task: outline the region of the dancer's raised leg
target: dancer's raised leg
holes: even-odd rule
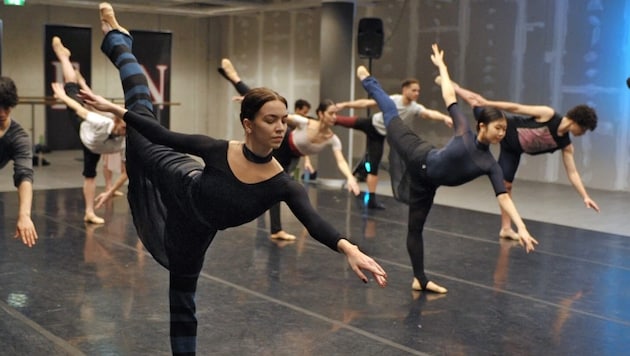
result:
[[[186,258],[178,254],[178,249],[192,248],[181,239],[193,239],[197,236],[179,236],[174,224],[167,223],[167,227],[172,227],[173,231],[169,230],[168,235],[173,237],[166,241],[167,262],[170,273],[169,298],[170,306],[170,332],[171,348],[174,355],[184,354],[189,355],[195,354],[197,329],[195,298],[196,287],[203,260],[192,263]],[[110,4],[104,3],[99,6],[105,36],[101,48],[111,61],[119,70],[127,109],[147,118],[155,120],[148,83],[136,58],[131,51],[133,41],[128,32],[118,24]],[[177,153],[166,147],[152,144],[132,128],[127,129],[127,169],[130,181],[128,197],[134,218],[142,219],[142,211],[148,207],[136,207],[136,200],[139,194],[145,194],[138,186],[147,185],[144,181],[155,177],[156,181],[151,181],[148,185],[154,186],[167,177],[159,177],[172,174],[167,166],[178,166],[180,161],[187,165],[187,156]],[[168,219],[177,219],[181,222],[186,217],[179,217],[169,214]],[[206,245],[198,248],[205,252]],[[154,174],[144,170],[154,170]],[[195,241],[189,242],[194,245]]]

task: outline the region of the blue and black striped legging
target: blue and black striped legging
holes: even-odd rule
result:
[[[168,222],[179,225],[176,220],[186,221],[186,217],[170,210],[165,229],[168,241],[166,252],[169,262],[158,261],[167,266],[170,272],[169,296],[170,310],[170,335],[172,354],[177,355],[194,355],[196,351],[197,322],[196,317],[195,296],[198,278],[203,262],[203,255],[196,254],[195,258],[189,259],[185,255],[190,249],[205,251],[213,236],[202,236],[197,239],[190,236],[177,240],[182,235],[192,232],[193,228],[183,232]],[[114,29],[105,36],[101,48],[103,52],[119,70],[125,98],[125,105],[128,110],[156,120],[153,110],[153,106],[147,80],[136,58],[131,51],[133,41],[131,37]],[[143,194],[137,186],[141,184],[137,178],[145,174],[139,170],[160,170],[159,165],[179,159],[178,155],[182,155],[164,146],[154,145],[132,128],[127,128],[127,160],[129,179],[129,200],[137,230],[141,236],[143,228],[136,220],[144,217],[140,203],[132,201],[137,194]],[[199,243],[205,246],[195,246]],[[149,230],[155,234],[157,231]]]

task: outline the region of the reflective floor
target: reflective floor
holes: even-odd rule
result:
[[[388,210],[366,213],[360,200],[342,191],[306,186],[320,213],[341,231],[353,237],[365,252],[376,258],[389,274],[389,286],[383,290],[373,283],[363,284],[347,267],[344,259],[310,238],[288,210],[283,210],[285,230],[299,235],[297,242],[279,243],[268,239],[266,216],[236,229],[220,232],[210,248],[197,292],[199,355],[553,355],[620,355],[630,350],[630,237],[529,221],[528,228],[541,242],[536,252],[528,255],[514,243],[497,240],[498,217],[492,214],[438,205],[431,212],[425,233],[426,265],[429,277],[450,289],[447,295],[413,293],[410,288],[412,274],[405,246],[406,208],[388,197],[381,197]],[[101,212],[107,223],[98,227],[83,224],[81,189],[69,188],[35,191],[33,217],[41,239],[32,250],[13,239],[17,195],[14,191],[0,193],[0,350],[7,355],[170,355],[168,331],[167,271],[153,261],[137,240],[125,198],[117,198]]]

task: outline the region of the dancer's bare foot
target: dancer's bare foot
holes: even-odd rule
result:
[[[361,80],[363,80],[369,76],[370,76],[370,74],[365,66],[362,66],[362,65],[357,68],[357,77]]]
[[[501,229],[499,235],[500,238],[505,239],[513,240],[518,241],[520,240],[520,237],[517,232],[510,228],[506,229]]]
[[[282,230],[275,233],[271,234],[271,239],[275,239],[291,241],[296,239],[296,236],[288,233]]]
[[[103,33],[107,33],[112,30],[117,30],[125,34],[129,35],[129,31],[123,27],[119,25],[115,17],[115,14],[111,4],[107,3],[108,2],[104,2],[99,4],[99,8],[101,24]]]
[[[241,81],[241,80],[238,74],[230,60],[224,57],[221,61],[221,68],[224,72],[220,74],[224,74],[228,79],[234,83],[237,83]]]
[[[443,294],[447,293],[447,289],[431,281],[428,281],[428,282],[424,289],[422,288],[420,283],[418,279],[414,277],[412,284],[412,290],[420,291],[435,292],[433,293]]]
[[[53,50],[57,56],[58,58],[65,57],[70,58],[71,54],[70,50],[65,47],[62,43],[61,40],[58,36],[54,36],[52,39],[52,46]]]
[[[86,214],[84,217],[84,221],[88,223],[95,224],[104,224],[105,222],[106,221],[102,218],[97,216],[93,213],[86,213]]]

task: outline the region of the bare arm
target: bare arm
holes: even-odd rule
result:
[[[37,233],[31,218],[32,198],[32,182],[25,180],[19,184],[18,189],[19,209],[16,230],[15,238],[21,238],[24,244],[32,248],[38,238]]]
[[[574,148],[572,144],[568,144],[562,151],[563,162],[568,179],[583,199],[584,203],[587,208],[592,208],[598,213],[600,209],[596,202],[591,199],[586,190],[584,186],[580,176],[575,165],[574,158]]]
[[[424,119],[428,119],[438,121],[442,121],[447,127],[452,128],[453,126],[453,121],[451,117],[440,112],[436,110],[428,109],[423,109],[425,110],[421,111],[420,116]]]
[[[442,78],[441,85],[442,95],[447,109],[449,106],[457,101],[455,91],[449,75],[447,67],[443,59],[444,55],[444,51],[440,50],[437,44],[433,44],[432,49],[433,53],[430,58],[434,65],[438,68],[440,77]]]
[[[78,102],[70,97],[66,94],[64,89],[63,84],[55,82],[51,84],[54,95],[54,97],[63,102],[67,107],[76,112],[79,117],[86,120],[89,111],[85,108]]]
[[[520,244],[525,247],[527,253],[528,253],[536,248],[533,246],[538,244],[537,240],[532,237],[529,233],[512,200],[508,193],[498,194],[497,199],[500,206],[510,217],[513,222],[517,228],[518,235],[520,236]]]
[[[81,90],[81,95],[83,100],[89,105],[93,107],[97,110],[104,112],[108,112],[113,114],[119,117],[123,117],[127,111],[125,108],[106,99],[99,95],[97,95],[90,91]]]
[[[348,108],[357,109],[361,109],[368,108],[377,107],[376,101],[372,99],[357,99],[357,100],[342,102],[336,104],[337,108],[340,110]]]
[[[539,105],[525,105],[513,102],[488,100],[480,94],[468,89],[462,87],[456,83],[451,81],[455,89],[457,95],[467,102],[471,107],[491,106],[504,111],[523,115],[536,117],[538,121],[545,122],[553,117],[554,111],[551,107]],[[436,78],[436,83],[440,82],[443,78]]]
[[[334,154],[337,164],[338,168],[342,174],[346,177],[348,185],[348,190],[352,192],[354,195],[358,195],[360,193],[360,189],[357,182],[352,173],[345,159],[341,150],[333,150]]]

